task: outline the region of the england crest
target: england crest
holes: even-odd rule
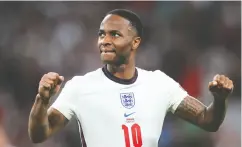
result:
[[[134,95],[131,91],[130,93],[120,93],[120,97],[122,105],[126,108],[129,109],[133,108],[135,104],[135,100]]]

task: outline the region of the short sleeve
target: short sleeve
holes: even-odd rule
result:
[[[60,112],[69,120],[72,118],[75,113],[75,108],[74,101],[77,97],[77,93],[74,82],[74,78],[70,79],[72,80],[67,81],[65,85],[61,91],[59,95],[54,102],[50,107],[50,108],[54,108]]]
[[[188,96],[188,93],[181,87],[179,83],[178,83],[172,79],[170,77],[171,82],[170,80],[171,84],[170,90],[169,105],[169,112],[170,110],[173,114],[174,113],[179,105],[186,96]]]
[[[167,96],[168,102],[168,111],[172,111],[170,112],[174,113],[179,105],[186,96],[188,96],[187,90],[186,92],[183,88],[182,88],[180,84],[164,73],[160,71],[159,70],[160,76],[158,77],[160,77],[162,81],[161,82],[165,84],[164,88],[165,86],[167,89],[166,91],[168,92]]]

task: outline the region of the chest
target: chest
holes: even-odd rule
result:
[[[89,93],[81,95],[81,96],[77,102],[77,111],[79,115],[82,119],[93,121],[97,120],[102,120],[103,122],[107,122],[111,120],[113,122],[117,121],[123,123],[131,121],[136,121],[134,122],[141,121],[156,120],[166,112],[167,105],[166,96],[164,93],[163,96],[152,88],[148,88],[145,86],[136,86],[138,87],[122,88],[115,88],[108,90],[99,90],[93,91]]]

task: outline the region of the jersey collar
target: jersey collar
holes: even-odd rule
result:
[[[127,85],[132,84],[136,81],[138,76],[138,72],[136,68],[135,67],[135,72],[134,76],[130,79],[123,79],[116,77],[111,73],[108,71],[107,66],[106,64],[102,69],[103,72],[107,78],[117,83],[122,84],[123,84]]]

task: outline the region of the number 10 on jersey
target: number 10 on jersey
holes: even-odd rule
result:
[[[133,124],[131,127],[131,132],[133,144],[134,147],[140,147],[142,146],[142,142],[141,131],[140,126],[137,124]],[[124,147],[131,147],[130,140],[129,129],[126,125],[122,125],[122,128],[124,132],[125,145],[127,145]]]

